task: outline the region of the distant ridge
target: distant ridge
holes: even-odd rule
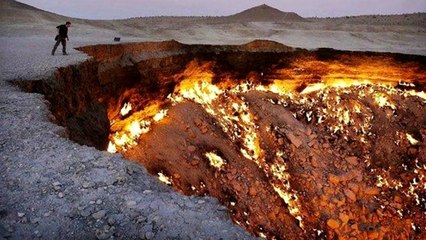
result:
[[[27,4],[12,0],[0,0],[0,21],[3,23],[14,23],[12,24],[21,23],[32,23],[36,22],[47,21],[62,22],[66,20],[73,19],[65,16],[62,16],[58,14],[49,12],[32,6]]]
[[[228,18],[235,20],[258,21],[305,21],[305,19],[299,15],[293,12],[284,12],[280,10],[265,4],[260,5],[243,11],[234,15],[230,15]]]
[[[373,15],[351,16],[332,18],[304,18],[293,12],[284,12],[280,10],[264,4],[254,7],[232,15],[219,17],[209,16],[202,17],[186,16],[164,16],[136,17],[124,19],[103,20],[87,19],[82,19],[64,16],[59,14],[53,13],[13,0],[0,0],[0,29],[11,28],[17,27],[22,28],[24,25],[29,28],[34,25],[42,26],[51,24],[55,25],[69,20],[74,23],[79,24],[86,24],[109,29],[118,29],[124,24],[126,28],[139,27],[143,24],[152,24],[163,21],[170,21],[182,23],[191,23],[195,21],[208,24],[219,23],[264,22],[304,22],[319,21],[325,23],[341,24],[384,25],[388,26],[399,25],[403,26],[408,25],[425,26],[426,18],[426,13],[412,13],[393,15]]]

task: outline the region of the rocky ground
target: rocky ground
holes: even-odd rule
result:
[[[238,226],[233,225],[225,208],[219,205],[217,201],[208,197],[188,197],[174,192],[147,173],[141,165],[128,161],[118,154],[112,154],[76,144],[65,138],[63,128],[52,123],[52,116],[48,108],[48,104],[42,95],[22,92],[7,80],[37,79],[50,75],[57,67],[79,62],[88,58],[85,54],[69,49],[70,56],[50,56],[51,40],[44,38],[4,39],[0,49],[1,63],[0,100],[0,158],[1,162],[0,169],[0,237],[8,239],[24,239],[41,238],[45,239],[94,238],[163,239],[168,238],[191,239],[197,238],[208,239],[247,239],[252,237]]]

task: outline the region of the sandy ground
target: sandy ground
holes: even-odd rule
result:
[[[346,24],[344,19],[337,24],[322,20],[310,23],[244,22],[232,23],[197,21],[190,19],[175,21],[156,19],[143,19],[132,25],[132,21],[103,21],[99,22],[76,20],[70,31],[69,56],[50,56],[56,26],[66,18],[50,15],[50,20],[33,11],[31,16],[14,21],[2,12],[0,30],[0,222],[0,238],[27,239],[39,237],[44,239],[91,238],[107,239],[111,237],[153,239],[177,238],[182,239],[247,239],[251,237],[244,230],[232,224],[226,211],[212,198],[187,197],[171,191],[147,173],[143,167],[128,161],[118,154],[114,155],[76,144],[63,137],[64,129],[52,123],[47,103],[42,95],[22,92],[7,81],[12,80],[29,80],[50,77],[56,68],[84,61],[89,57],[71,48],[100,43],[112,43],[113,36],[121,36],[124,42],[173,39],[186,43],[238,44],[261,38],[274,40],[290,46],[308,48],[329,47],[351,50],[386,51],[426,55],[426,38],[425,25],[390,25]],[[3,0],[2,5],[10,2]]]

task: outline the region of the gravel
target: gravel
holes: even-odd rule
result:
[[[84,41],[74,38],[69,44],[68,56],[57,55],[51,57],[50,52],[53,43],[51,37],[0,37],[0,208],[0,238],[21,239],[41,238],[46,239],[106,239],[115,238],[138,239],[168,239],[172,238],[185,239],[195,238],[206,239],[248,239],[253,238],[246,231],[231,222],[229,214],[213,198],[188,197],[174,192],[148,173],[143,166],[127,160],[119,154],[112,154],[77,144],[63,137],[66,129],[51,122],[53,117],[49,110],[49,106],[43,95],[23,92],[8,81],[13,80],[35,80],[51,76],[56,68],[86,60],[88,56],[70,48],[95,42]]]

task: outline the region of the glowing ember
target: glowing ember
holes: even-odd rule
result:
[[[286,168],[285,164],[281,165],[272,165],[271,170],[274,177],[280,181],[280,184],[273,184],[274,189],[284,201],[288,206],[290,212],[295,218],[299,220],[299,226],[303,228],[302,218],[301,213],[301,205],[299,201],[298,196],[292,190],[290,184],[290,175],[286,172]]]
[[[209,159],[210,163],[210,165],[220,170],[222,167],[222,166],[226,164],[226,161],[224,160],[219,156],[216,153],[212,152],[208,152],[204,155]]]
[[[396,109],[396,106],[392,103],[391,103],[386,95],[382,93],[378,93],[373,95],[374,98],[379,107],[389,107],[393,109]]]
[[[125,103],[123,107],[120,111],[120,114],[123,116],[127,115],[132,109],[132,107],[130,103]]]
[[[115,144],[114,144],[110,141],[107,148],[107,151],[111,153],[116,153],[117,151]]]
[[[408,133],[406,133],[407,140],[411,143],[409,144],[415,145],[419,144],[419,141],[414,138],[413,136]]]
[[[416,96],[423,99],[424,100],[426,100],[426,92],[420,91],[420,92],[412,90],[408,91],[407,91],[403,94],[406,95]]]
[[[171,182],[169,177],[165,176],[163,173],[159,172],[158,175],[158,179],[162,182],[168,185],[172,185],[172,182]]]
[[[166,117],[167,113],[168,110],[160,110],[160,112],[158,112],[158,113],[154,115],[153,119],[155,122],[159,122],[160,121]]]

